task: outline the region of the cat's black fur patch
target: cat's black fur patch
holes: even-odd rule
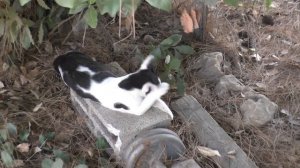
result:
[[[115,102],[114,107],[120,109],[118,108],[122,108],[126,110],[129,110],[129,108],[125,105],[121,103],[116,103]]]
[[[109,72],[105,71],[103,72],[98,72],[97,74],[93,75],[92,79],[99,83],[100,83],[105,79],[109,77],[116,77],[114,75]]]
[[[108,77],[112,77],[115,76],[105,70],[105,66],[99,63],[94,61],[89,57],[79,52],[70,52],[56,58],[53,63],[55,69],[58,74],[60,74],[59,70],[59,66],[61,68],[63,73],[62,75],[63,79],[68,86],[73,89],[76,93],[85,98],[88,98],[93,100],[99,102],[95,97],[90,94],[85,93],[77,87],[79,86],[85,89],[89,89],[91,84],[91,79],[92,79],[99,83]],[[87,67],[92,71],[96,73],[95,75],[91,76],[86,72],[80,72],[76,70],[80,66]]]
[[[151,84],[158,85],[159,83],[159,81],[157,77],[151,70],[147,69],[148,70],[142,70],[136,73],[131,75],[127,78],[122,81],[118,84],[119,87],[127,90],[131,90],[135,88],[140,89],[142,89],[143,85],[148,82],[153,83]]]
[[[63,71],[68,71],[72,72],[76,71],[76,70],[79,65],[81,66],[88,67],[90,70],[95,72],[106,71],[105,66],[99,63],[94,61],[94,60],[80,52],[72,51],[74,52],[69,52],[56,58],[54,61],[53,65],[54,65],[56,71],[59,73],[58,67],[60,64]]]

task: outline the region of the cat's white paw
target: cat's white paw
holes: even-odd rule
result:
[[[170,87],[170,85],[168,83],[164,82],[160,84],[159,89],[162,95],[166,94],[168,91]]]

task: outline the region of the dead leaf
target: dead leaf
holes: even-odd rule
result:
[[[21,86],[22,85],[24,85],[28,83],[29,81],[24,75],[20,75]]]
[[[33,110],[33,112],[36,112],[42,107],[43,103],[39,103],[41,104],[36,105]]]
[[[1,80],[0,82],[0,89],[4,88],[5,87],[3,82]]]
[[[14,160],[13,165],[13,167],[18,168],[19,167],[23,167],[24,165],[24,164],[23,160],[16,159],[18,160]]]
[[[27,70],[26,69],[24,66],[20,66],[20,69],[23,75],[24,73],[26,75],[27,74]]]
[[[9,65],[7,63],[3,63],[2,68],[2,69],[4,72],[8,70],[9,69]]]
[[[291,116],[290,112],[288,110],[284,109],[283,108],[280,112],[288,116]]]
[[[203,146],[197,146],[198,151],[202,154],[202,155],[210,157],[216,156],[221,157],[221,155],[220,155],[219,151],[211,149],[212,148],[208,148]]]
[[[41,148],[37,147],[34,148],[34,153],[37,153],[42,151]]]
[[[256,83],[256,86],[261,89],[266,89],[268,87],[263,83]]]
[[[30,144],[28,143],[22,143],[18,145],[17,144],[16,148],[19,152],[24,153],[25,153],[29,152],[29,148]]]

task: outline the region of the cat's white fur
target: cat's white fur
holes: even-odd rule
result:
[[[129,76],[140,71],[148,68],[148,66],[154,58],[154,55],[149,55],[142,63],[139,70],[133,73],[124,76],[118,77],[109,77],[105,79],[99,83],[93,80],[91,82],[90,88],[88,89],[83,88],[78,85],[77,84],[77,88],[81,90],[85,93],[89,94],[95,97],[104,107],[117,111],[124,113],[127,113],[135,115],[142,115],[153,106],[157,107],[163,111],[167,113],[173,118],[172,112],[162,99],[160,98],[169,91],[169,84],[164,82],[161,83],[158,77],[159,83],[158,85],[148,82],[143,85],[142,89],[138,89],[136,88],[131,90],[127,90],[119,87],[118,84]],[[76,70],[80,72],[85,72],[91,76],[95,75],[98,72],[94,72],[88,67],[82,66],[78,66]],[[125,105],[129,108],[128,110],[121,108],[115,108],[115,103],[119,102]],[[62,69],[58,66],[59,72],[63,78],[63,73]],[[149,88],[152,90],[147,94]]]

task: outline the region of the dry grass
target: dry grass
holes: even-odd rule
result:
[[[262,62],[256,63],[249,60],[249,53],[244,53],[241,63],[242,67],[242,73],[238,74],[239,78],[244,84],[258,90],[256,83],[263,83],[266,87],[257,91],[265,95],[279,105],[280,109],[284,109],[290,113],[289,116],[278,112],[272,122],[261,128],[240,128],[236,131],[232,126],[231,119],[235,110],[238,109],[240,100],[234,97],[230,98],[226,101],[217,99],[212,89],[196,81],[191,81],[192,84],[189,89],[190,93],[195,96],[198,100],[214,117],[218,122],[248,155],[256,162],[259,167],[296,167],[300,164],[299,137],[299,120],[295,119],[300,117],[300,84],[300,65],[299,45],[300,37],[299,2],[287,2],[275,1],[281,7],[268,9],[261,9],[261,4],[249,4],[253,11],[259,12],[254,21],[246,21],[242,26],[240,25],[243,20],[242,13],[246,14],[249,10],[249,8],[238,7],[238,8],[229,7],[222,5],[211,14],[214,19],[214,27],[211,31],[218,42],[230,48],[234,47],[237,53],[240,45],[237,33],[242,30],[246,30],[251,35],[255,42],[256,51],[262,58]],[[266,26],[261,24],[261,16],[267,14],[272,15],[275,20],[274,26]],[[276,61],[279,65],[267,70],[265,65]],[[234,17],[225,17],[225,13],[228,16],[236,16]],[[271,34],[271,39],[266,38]]]

